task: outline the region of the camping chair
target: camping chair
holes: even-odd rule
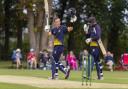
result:
[[[11,68],[16,68],[16,62],[14,61],[12,61]]]

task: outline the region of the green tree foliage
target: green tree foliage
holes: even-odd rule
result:
[[[85,39],[83,28],[84,23],[86,23],[86,19],[90,16],[95,16],[97,20],[97,22],[101,25],[102,31],[102,40],[106,48],[106,49],[110,50],[115,53],[116,59],[120,56],[120,55],[128,46],[127,39],[128,41],[128,13],[126,13],[128,10],[128,1],[126,0],[53,0],[53,3],[54,7],[52,8],[54,13],[62,19],[62,24],[64,21],[66,25],[69,21],[69,19],[66,14],[69,8],[73,8],[72,7],[76,9],[77,20],[74,24],[74,31],[68,35],[67,36],[65,40],[65,42],[67,49],[72,50],[72,49],[78,54],[83,48],[87,47],[84,41]],[[1,49],[6,51],[3,53],[9,54],[10,46],[10,40],[9,42],[10,37],[16,37],[17,39],[17,47],[23,48],[22,45],[22,27],[24,27],[30,22],[32,22],[33,27],[34,31],[34,35],[36,35],[36,36],[35,40],[39,38],[42,43],[45,41],[41,40],[42,38],[46,39],[40,35],[46,35],[42,30],[45,23],[44,15],[43,0],[0,0],[0,12],[1,10],[0,17],[0,45]],[[30,13],[29,15],[23,14],[23,9],[27,7],[28,12],[32,12],[30,16]],[[35,3],[37,7],[36,7],[34,11],[33,10],[33,3]],[[38,19],[41,13],[43,13],[41,17],[40,18],[44,19],[42,21]],[[28,18],[32,15],[32,19]],[[125,19],[127,18],[127,21],[123,20]],[[43,45],[41,44],[37,44],[41,46]],[[51,16],[55,17],[52,15],[51,15]],[[5,33],[5,35],[2,34]],[[34,41],[37,42],[39,41]],[[116,51],[119,50],[121,51]]]
[[[78,20],[76,24],[75,22],[75,29],[73,33],[71,33],[70,41],[72,42],[68,43],[72,45],[69,48],[77,50],[79,49],[79,52],[85,45],[85,44],[82,39],[84,39],[84,32],[81,30],[83,30],[82,25],[87,22],[85,21],[84,20],[82,24],[81,18],[82,14],[85,18],[85,19],[90,16],[95,16],[97,18],[97,22],[101,25],[102,31],[102,39],[106,48],[106,49],[112,51],[115,55],[116,60],[120,55],[122,51],[120,53],[116,50],[125,50],[123,49],[128,47],[128,46],[126,42],[127,40],[126,26],[126,22],[124,22],[124,16],[127,14],[123,12],[126,10],[128,10],[128,4],[127,0],[92,0],[66,0],[65,2],[62,0],[58,0],[61,2],[58,4],[61,4],[59,9],[57,9],[61,11],[57,13],[61,13],[61,18],[63,18],[65,13],[64,14],[64,10],[66,10],[71,7],[72,7],[76,8],[77,12],[77,14]],[[124,39],[119,39],[122,38]],[[124,46],[123,48],[121,47]]]
[[[3,41],[3,35],[1,35],[3,32],[3,28],[2,30],[4,19],[4,10],[3,6],[4,8],[3,4],[3,0],[1,0],[0,3],[0,13],[1,11],[0,16],[0,50],[3,50],[2,49],[4,45],[3,43],[4,39]],[[0,51],[0,59],[2,55],[2,52]]]
[[[123,41],[122,43],[120,40],[120,37],[125,30],[126,30],[126,26],[124,22],[123,24],[124,21],[123,21],[125,13],[121,13],[127,8],[128,4],[128,2],[125,0],[117,0],[119,1],[115,0],[110,0],[111,4],[111,7],[109,13],[110,21],[109,26],[109,30],[110,30],[108,34],[109,35],[108,38],[108,48],[113,51],[115,55],[119,55],[119,56],[116,56],[116,58],[117,60],[120,55],[122,52],[120,51],[116,51],[119,50],[124,50],[126,49],[123,49],[128,47],[128,45],[124,45]],[[121,44],[125,47],[121,48],[120,42],[121,42]],[[125,41],[127,42],[127,40],[125,40]],[[123,40],[125,39],[121,39],[122,40]]]
[[[9,41],[10,33],[11,23],[10,25],[11,21],[11,17],[12,13],[11,14],[11,9],[10,9],[12,4],[12,0],[5,0],[4,3],[5,19],[4,17],[4,27],[3,28],[5,32],[5,37],[3,50],[4,50],[3,54],[4,52],[4,59],[8,58],[8,55],[5,54],[9,54],[9,49],[8,51],[9,47]]]
[[[4,54],[2,55],[2,59],[9,59],[10,56],[11,44],[10,38],[15,37],[17,38],[17,46],[14,48],[18,47],[21,48],[22,44],[22,25],[21,25],[23,21],[22,21],[20,16],[19,13],[19,9],[17,9],[17,6],[16,8],[18,2],[16,1],[18,0],[1,0],[1,7],[2,7],[1,9],[3,13],[0,14],[2,14],[1,18],[2,22],[1,21],[2,27],[1,25],[2,32],[1,34],[4,40],[0,40],[2,41],[2,46],[3,44],[2,50],[5,50],[0,53]]]

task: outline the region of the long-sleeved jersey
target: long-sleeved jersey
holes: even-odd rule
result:
[[[64,37],[64,35],[67,31],[67,27],[62,25],[60,27],[51,29],[51,31],[54,36],[54,46],[59,45],[63,45]]]
[[[99,25],[97,24],[94,25],[89,27],[88,34],[86,36],[87,38],[91,38],[93,40],[90,42],[90,46],[98,46],[97,40],[101,37],[101,29]]]

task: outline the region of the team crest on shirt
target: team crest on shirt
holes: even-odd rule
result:
[[[96,35],[96,30],[94,26],[93,29],[93,31]]]
[[[60,28],[58,32],[60,33],[61,32]]]

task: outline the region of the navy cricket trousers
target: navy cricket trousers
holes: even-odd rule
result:
[[[65,75],[66,73],[65,69],[67,69],[62,65],[64,64],[60,63],[60,60],[59,62],[60,57],[64,50],[64,46],[62,45],[57,45],[59,46],[55,46],[53,50],[53,54],[52,54],[54,62],[52,62],[52,77],[55,78],[53,77],[58,76],[58,69],[64,73]]]
[[[103,77],[102,68],[102,66],[100,62],[99,55],[100,52],[99,47],[90,47],[90,54],[93,56],[94,60],[92,64],[92,69],[95,63],[96,67],[98,79],[102,79],[100,78]]]

